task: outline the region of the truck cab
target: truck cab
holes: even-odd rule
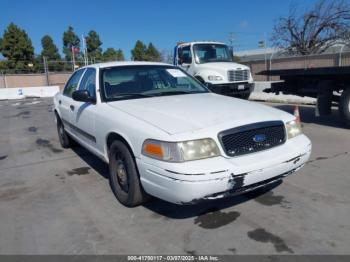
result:
[[[240,97],[241,98],[248,99],[250,94],[253,90],[254,86],[253,79],[249,67],[234,62],[232,52],[226,44],[218,42],[188,42],[184,43],[179,43],[174,50],[174,65],[178,66],[204,84],[213,92],[224,95]]]

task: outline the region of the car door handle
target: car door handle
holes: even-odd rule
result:
[[[70,108],[73,112],[75,108],[73,105],[70,105]]]
[[[60,99],[59,102],[60,106],[62,103],[62,101]]]

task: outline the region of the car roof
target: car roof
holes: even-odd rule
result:
[[[173,66],[173,65],[165,63],[156,62],[140,61],[116,61],[118,62],[113,62],[99,63],[86,66],[85,66],[80,69],[87,68],[97,68],[95,69],[104,68],[114,67],[123,66],[142,66],[149,65],[168,66]]]

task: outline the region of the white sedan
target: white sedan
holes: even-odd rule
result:
[[[111,188],[119,201],[129,207],[141,204],[151,195],[170,202],[180,204],[193,204],[203,200],[222,198],[253,190],[279,180],[301,168],[311,156],[311,142],[301,131],[300,124],[293,115],[264,105],[212,93],[204,86],[179,68],[167,64],[143,62],[116,62],[87,66],[76,71],[68,81],[62,93],[58,93],[54,98],[54,102],[58,133],[61,145],[65,148],[72,146],[74,140],[109,164]]]

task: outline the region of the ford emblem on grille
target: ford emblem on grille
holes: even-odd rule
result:
[[[254,142],[259,143],[263,142],[267,139],[265,134],[258,134],[254,136],[253,139]]]

